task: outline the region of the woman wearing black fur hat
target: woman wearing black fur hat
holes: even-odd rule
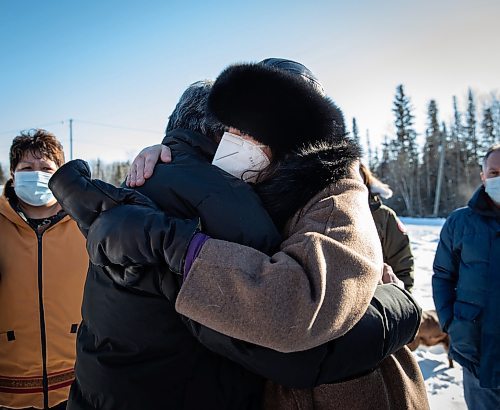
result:
[[[342,335],[356,323],[365,309],[380,277],[382,263],[380,245],[367,202],[367,193],[358,172],[359,147],[347,138],[341,111],[328,99],[306,86],[304,82],[283,72],[258,65],[238,65],[226,69],[216,80],[209,98],[209,109],[224,124],[230,128],[232,138],[249,136],[259,144],[268,147],[271,153],[270,163],[258,176],[256,189],[273,219],[283,229],[286,239],[279,252],[270,257],[247,247],[207,238],[188,270],[176,304],[178,312],[222,333],[281,351],[290,352],[312,348]],[[414,358],[406,348],[385,360],[374,372],[349,382],[321,386],[310,391],[288,389],[271,383],[267,385],[266,407],[275,409],[312,408],[412,408],[424,409],[428,406],[422,377]],[[213,163],[219,163],[217,152]]]

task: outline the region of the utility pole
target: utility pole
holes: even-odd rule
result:
[[[72,128],[73,119],[69,119],[69,126],[70,150],[70,160],[74,159],[73,158],[73,126]]]

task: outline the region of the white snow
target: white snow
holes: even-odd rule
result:
[[[430,404],[431,410],[442,410],[455,409],[466,410],[463,393],[462,370],[461,366],[455,362],[453,368],[449,368],[447,355],[441,344],[433,347],[421,346],[414,352],[423,374]],[[434,254],[439,240],[439,235],[444,219],[438,218],[434,219],[428,218],[401,218],[407,229],[415,259],[415,282],[413,294],[424,310],[434,309],[431,283]]]

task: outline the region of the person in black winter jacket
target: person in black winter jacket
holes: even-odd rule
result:
[[[323,346],[309,351],[286,355],[226,337],[191,321],[182,322],[173,307],[178,284],[174,275],[160,275],[156,270],[165,270],[166,266],[148,268],[108,266],[98,267],[93,265],[89,271],[83,309],[84,320],[80,328],[78,342],[77,381],[73,388],[70,408],[258,408],[260,403],[262,379],[202,347],[191,334],[204,344],[261,375],[292,386],[305,387],[366,372],[388,354],[404,344],[413,331],[385,336],[389,322],[383,322],[388,310],[395,314],[390,319],[397,320],[398,313],[392,304],[393,291],[382,287],[362,321],[345,337],[336,341],[335,356],[331,347]],[[145,205],[159,222],[165,222],[165,216],[157,207],[168,214],[190,220],[172,220],[173,229],[191,235],[198,229],[191,219],[199,216],[204,229],[215,237],[244,243],[266,252],[271,252],[281,240],[258,198],[249,185],[224,173],[209,162],[216,148],[216,134],[211,139],[190,130],[170,128],[179,125],[173,112],[165,141],[173,150],[174,164],[158,165],[153,178],[140,191],[155,202],[148,204],[148,199],[134,191],[114,188],[97,180],[92,181],[85,164],[72,162],[51,181],[51,188],[86,232],[99,212],[121,203]],[[351,340],[362,340],[370,329],[378,345],[370,354],[364,346],[357,351]],[[204,115],[195,109],[193,115],[200,114],[197,130],[210,135]],[[173,242],[168,246],[176,260],[182,259],[184,248]],[[326,356],[330,356],[332,365],[319,375],[313,373]],[[404,296],[399,298],[407,310],[419,311]],[[354,359],[360,353],[362,363],[346,360],[345,350],[351,352]],[[78,200],[82,191],[87,195],[85,203]],[[182,98],[176,110],[185,109]],[[205,86],[193,87],[203,94]],[[106,308],[104,317],[95,310],[101,312],[104,304]],[[127,212],[134,212],[133,206],[127,208]]]

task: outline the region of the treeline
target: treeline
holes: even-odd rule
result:
[[[440,120],[436,100],[430,100],[427,109],[427,121],[423,144],[417,145],[417,133],[414,126],[414,114],[410,99],[405,93],[403,85],[399,85],[396,90],[392,111],[394,116],[394,136],[385,136],[382,146],[378,148],[373,147],[367,134],[367,148],[368,164],[373,173],[392,187],[395,195],[385,203],[401,215],[410,216],[447,216],[452,210],[465,205],[480,183],[480,175],[482,158],[490,145],[500,142],[500,100],[492,94],[479,111],[474,93],[469,89],[466,108],[463,112],[459,110],[456,97],[453,97],[453,117],[449,123]],[[353,118],[352,135],[359,141],[358,126]]]
[[[116,186],[120,186],[124,181],[128,170],[130,166],[130,161],[117,161],[110,163],[104,163],[101,159],[88,161],[92,171],[92,178],[102,180],[112,184]]]

